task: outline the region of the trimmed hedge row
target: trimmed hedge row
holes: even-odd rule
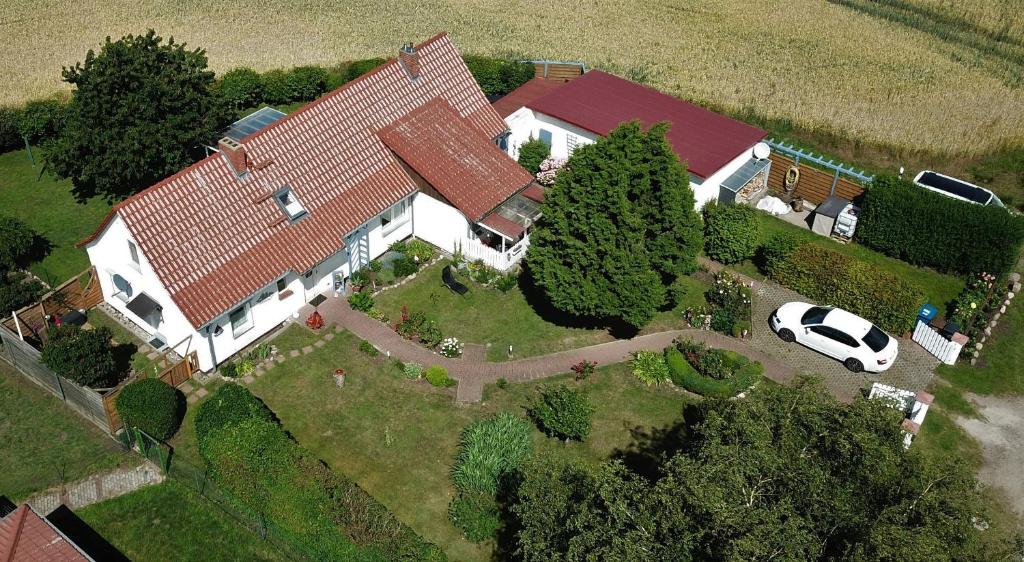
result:
[[[802,244],[782,255],[773,255],[771,269],[766,272],[775,281],[818,303],[842,308],[867,319],[885,331],[899,335],[912,329],[919,308],[926,301],[923,292],[912,284],[893,274],[841,253],[812,244]],[[773,246],[777,252],[784,249],[784,245]]]
[[[1004,209],[971,204],[955,200],[919,187],[908,180],[889,176],[877,178],[866,192],[855,236],[858,242],[893,257],[915,264],[933,267],[942,271],[972,274],[987,272],[1002,276],[1014,267],[1024,242],[1024,218],[1011,214]]]
[[[271,411],[245,388],[233,383],[219,389],[201,405],[196,417],[196,430],[200,452],[216,481],[247,507],[255,511],[317,559],[334,560],[362,558],[359,547],[370,549],[384,560],[445,560],[444,553],[400,522],[383,506],[353,482],[327,468],[322,462],[293,440],[274,419]]]
[[[730,367],[734,369],[732,376],[721,379],[712,378],[701,374],[686,358],[678,346],[670,346],[664,350],[665,359],[673,384],[695,393],[708,397],[725,399],[733,397],[751,387],[763,374],[763,365],[758,362],[751,362],[741,355],[735,354],[728,355],[734,362]]]
[[[705,205],[703,209],[705,238],[705,251],[708,257],[725,264],[733,264],[753,257],[758,248],[761,235],[758,210],[748,205],[732,204],[722,204],[712,201]]]

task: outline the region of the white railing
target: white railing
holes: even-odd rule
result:
[[[944,337],[936,330],[922,321],[918,320],[916,327],[913,333],[912,339],[944,363],[952,366],[956,361],[960,354],[964,344],[965,337],[959,334],[955,335],[952,340],[948,340]]]
[[[472,239],[465,239],[457,244],[456,250],[460,250],[467,261],[474,261],[481,260],[488,266],[501,271],[507,271],[522,259],[529,245],[529,237],[525,236],[520,242],[503,252],[494,249]]]

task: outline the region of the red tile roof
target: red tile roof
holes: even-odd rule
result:
[[[223,155],[214,154],[117,205],[93,235],[80,244],[86,244],[97,238],[115,214],[121,217],[169,293],[189,321],[198,328],[233,307],[287,271],[305,272],[343,247],[343,236],[415,190],[415,185],[375,132],[435,98],[443,99],[463,121],[484,137],[497,138],[507,127],[488,103],[448,36],[443,33],[417,46],[419,74],[415,81],[395,59],[315,101],[241,142],[253,167],[239,180]],[[295,224],[288,223],[271,194],[286,184],[310,213]]]
[[[27,505],[23,505],[0,520],[0,562],[90,562],[92,559],[84,555],[82,551],[47,521],[38,515]]]
[[[533,176],[503,151],[489,138],[477,130],[466,120],[460,117],[450,104],[441,99],[435,99],[414,110],[380,131],[379,135],[386,145],[472,221],[478,221],[487,213],[532,182]]]
[[[645,127],[664,120],[673,124],[667,136],[680,159],[686,161],[689,171],[702,178],[707,178],[767,135],[765,131],[638,84],[600,71],[592,71],[527,104],[530,108],[600,135],[605,135],[622,123],[638,119]]]
[[[499,115],[504,118],[523,107],[566,84],[566,81],[548,79],[541,77],[535,77],[496,101],[492,105]]]

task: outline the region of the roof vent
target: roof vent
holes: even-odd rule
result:
[[[237,141],[229,137],[219,139],[218,146],[219,151],[224,154],[230,164],[238,176],[245,174],[248,169],[248,162],[245,147]]]
[[[412,43],[405,43],[399,51],[399,61],[405,69],[414,80],[418,78],[420,74],[420,65],[418,52]]]

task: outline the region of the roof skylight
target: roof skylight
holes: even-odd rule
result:
[[[275,193],[274,197],[278,204],[291,221],[294,222],[307,214],[307,210],[302,204],[289,186],[286,186]]]

